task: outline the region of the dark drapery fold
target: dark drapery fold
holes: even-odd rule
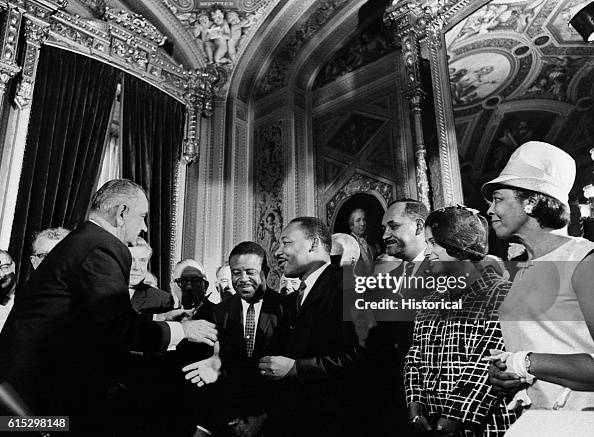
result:
[[[27,258],[33,233],[46,228],[61,226],[72,229],[85,219],[100,168],[103,148],[111,110],[120,74],[119,70],[90,58],[64,50],[44,45],[41,50],[31,111],[28,134],[9,250],[17,265],[17,274],[25,278],[30,266]]]
[[[151,270],[157,277],[162,288],[169,290],[170,276],[172,215],[174,188],[174,180],[177,164],[181,156],[181,148],[184,130],[184,106],[176,100],[146,83],[128,74],[124,74],[122,96],[122,143],[123,161],[122,174],[124,178],[131,179],[145,188],[149,202],[148,233],[148,240],[153,250],[151,261]]]

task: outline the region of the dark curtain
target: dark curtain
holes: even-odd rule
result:
[[[147,219],[148,235],[147,239],[153,250],[151,261],[151,271],[156,275],[162,288],[169,290],[172,237],[172,216],[173,210],[174,178],[177,164],[181,156],[181,147],[184,131],[184,106],[176,100],[148,84],[128,74],[124,74],[122,96],[122,143],[123,161],[122,174],[124,178],[130,179],[141,185],[146,191],[149,202],[149,215]]]
[[[9,250],[17,265],[17,274],[26,279],[30,266],[28,259],[33,233],[46,228],[61,226],[71,229],[85,219],[100,168],[103,148],[111,110],[120,73],[117,69],[81,55],[44,45],[41,50],[31,111],[28,134]]]

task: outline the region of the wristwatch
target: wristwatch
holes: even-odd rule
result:
[[[415,424],[418,420],[418,419],[423,416],[420,415],[415,415],[411,420],[410,422],[411,424]]]

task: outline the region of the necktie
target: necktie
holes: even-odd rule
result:
[[[251,357],[254,349],[255,341],[255,312],[254,305],[250,304],[248,308],[247,313],[245,327],[245,332],[246,352],[247,356]]]
[[[405,272],[407,276],[413,276],[413,272],[415,265],[415,263],[411,261],[412,262],[407,262],[405,265]]]
[[[298,289],[297,304],[297,311],[299,311],[302,305],[303,298],[304,296],[304,292],[306,288],[306,283],[303,281],[302,280]]]

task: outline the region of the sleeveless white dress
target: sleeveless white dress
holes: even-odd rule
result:
[[[521,268],[514,279],[511,289],[499,310],[500,322],[506,349],[512,352],[523,350],[538,353],[565,354],[574,354],[579,353],[594,354],[594,342],[590,334],[571,283],[572,275],[578,263],[594,249],[594,242],[581,238],[571,237],[570,241],[541,257],[520,264]],[[594,408],[594,392],[584,392],[572,391],[562,386],[537,379],[528,389],[528,394],[533,403],[529,410],[542,409],[558,409],[578,411],[587,408]]]

